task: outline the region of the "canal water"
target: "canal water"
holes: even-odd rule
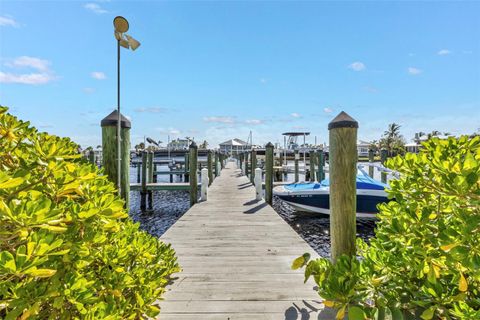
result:
[[[140,207],[140,192],[130,192],[130,216],[135,222],[139,222],[142,229],[154,236],[159,237],[179,219],[189,208],[189,191],[154,191],[153,212],[141,212]],[[297,212],[289,205],[274,196],[273,203],[273,208],[320,256],[327,257],[330,255],[330,224],[328,215],[320,215],[308,213]],[[367,219],[357,219],[357,236],[367,241],[374,235],[375,221]],[[136,168],[130,167],[130,174],[131,182],[136,182],[137,177]],[[169,182],[169,175],[158,176],[158,182]],[[181,177],[174,176],[174,182],[181,182]],[[168,170],[168,166],[162,167],[158,166],[158,170]]]

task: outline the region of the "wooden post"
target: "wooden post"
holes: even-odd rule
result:
[[[148,183],[153,183],[153,176],[154,176],[153,172],[154,152],[152,151],[151,150],[148,154]],[[153,191],[151,190],[149,190],[147,194],[148,194],[148,209],[151,210],[153,209]]]
[[[328,126],[329,131],[330,181],[330,220],[331,250],[332,258],[334,262],[343,254],[354,256],[356,251],[355,247],[356,227],[356,201],[357,149],[357,138],[358,122],[342,111],[339,115],[330,122]]]
[[[374,150],[370,148],[368,151],[369,165],[370,163],[369,170],[369,175],[372,179],[374,175],[374,167],[372,165],[374,161]]]
[[[184,155],[184,169],[185,173],[184,178],[184,182],[189,182],[189,153],[186,152]]]
[[[263,192],[262,173],[262,169],[260,168],[256,168],[255,171],[255,178],[254,182],[256,190],[256,200],[261,200],[263,196]]]
[[[208,193],[209,177],[209,173],[208,169],[204,168],[201,171],[201,200],[203,201],[207,201]]]
[[[157,183],[158,177],[159,176],[155,173],[157,170],[157,165],[154,161],[153,166],[153,182],[156,183]]]
[[[103,164],[105,174],[108,176],[109,180],[117,186],[118,174],[117,134],[118,112],[115,110],[101,121],[102,133],[102,142]],[[125,207],[129,210],[129,201],[130,183],[129,179],[130,161],[130,136],[131,122],[121,114],[121,129],[120,133],[121,147],[121,179],[120,183],[121,187],[121,196],[125,202]]]
[[[295,183],[299,182],[299,161],[300,157],[299,150],[297,149],[295,150],[294,151],[294,179]]]
[[[245,174],[248,178],[249,176],[249,154],[247,151],[245,154]]]
[[[314,182],[315,180],[315,153],[312,149],[309,153],[310,171],[310,182]]]
[[[254,181],[254,180],[256,172],[255,170],[257,166],[256,151],[257,150],[252,149],[251,154],[251,173],[250,180],[253,185]]]
[[[215,172],[215,176],[216,178],[219,174],[218,166],[219,158],[218,152],[216,150],[215,155],[215,167],[214,165]]]
[[[140,207],[143,212],[146,208],[146,198],[147,192],[146,188],[147,178],[147,152],[143,150],[142,155],[142,167],[141,171],[142,175],[141,185],[142,189],[141,190],[141,200]]]
[[[209,150],[207,152],[207,160],[208,178],[209,183],[208,181],[209,187],[213,181],[213,177],[212,158],[212,152],[213,151]]]
[[[270,142],[266,145],[265,156],[265,171],[266,169],[265,178],[265,200],[268,204],[272,205],[273,195],[273,176],[274,148],[273,144]]]
[[[89,152],[88,159],[90,163],[95,164],[95,154],[93,150],[90,150]]]
[[[382,166],[385,166],[385,163],[387,159],[387,151],[384,147],[383,149],[382,147],[380,155],[381,157],[381,162]],[[383,183],[387,183],[387,173],[383,171],[381,173],[381,182]]]
[[[192,142],[189,148],[189,162],[190,196],[190,205],[192,206],[198,202],[198,185],[197,164],[198,148],[195,142]]]
[[[137,162],[136,164],[137,174],[137,183],[140,183],[141,182],[140,177],[141,179],[141,163]]]
[[[240,153],[239,156],[239,167],[242,171],[243,169],[243,160],[244,156],[243,153]]]
[[[320,182],[325,179],[324,170],[324,162],[325,162],[323,150],[321,149],[319,150],[317,150],[317,157],[316,155],[317,163],[317,167],[318,165],[317,172],[317,178],[318,182]]]

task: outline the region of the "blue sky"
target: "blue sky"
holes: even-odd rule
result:
[[[246,139],[251,129],[255,143],[282,142],[281,132],[308,130],[321,142],[328,141],[327,123],[342,109],[359,121],[359,138],[366,140],[378,139],[390,122],[402,124],[401,131],[409,141],[415,132],[437,130],[458,134],[475,132],[480,126],[480,2],[359,2],[212,2],[100,1],[92,2],[70,1],[0,1],[0,104],[9,106],[14,114],[51,133],[71,137],[83,146],[101,144],[100,120],[116,108],[116,41],[113,35],[113,17],[123,14],[130,22],[130,34],[143,44],[134,52],[122,49],[122,113],[132,118],[132,145],[142,141],[144,135],[166,142],[168,133],[172,138],[194,136],[197,141],[207,139],[212,145],[234,137]]]

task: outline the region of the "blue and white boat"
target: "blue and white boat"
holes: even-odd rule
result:
[[[273,194],[279,197],[279,198],[300,211],[313,212],[315,213],[330,214],[329,191],[329,180],[325,179],[319,183],[318,182],[304,183],[297,183],[274,187]],[[357,217],[364,218],[374,218],[378,212],[377,205],[389,201],[385,188],[388,188],[388,185],[373,179],[364,172],[361,169],[356,179],[357,197]]]

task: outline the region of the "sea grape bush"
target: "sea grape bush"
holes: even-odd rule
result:
[[[80,158],[77,150],[78,146],[69,139],[38,132],[35,128],[7,113],[7,108],[0,106],[0,319],[135,319],[157,315],[160,309],[153,304],[162,294],[171,274],[180,271],[173,249],[142,231],[128,217],[112,183],[93,166]]]
[[[390,196],[396,200],[381,205],[375,236],[368,245],[359,239],[357,243],[358,257],[343,256],[334,264],[328,259],[309,260],[308,254],[294,260],[293,268],[305,267],[305,281],[312,275],[318,286],[318,294],[325,299],[325,305],[338,309],[337,319],[342,319],[346,314],[351,319],[480,319],[480,137],[463,137],[445,140],[432,139],[424,143],[420,154],[408,154],[390,159],[386,166],[401,173],[401,178],[391,182]]]

